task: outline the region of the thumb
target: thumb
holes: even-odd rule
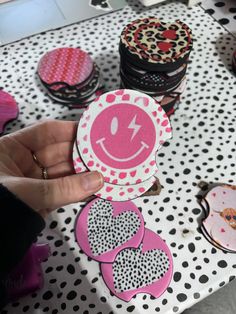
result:
[[[4,182],[3,183],[10,191],[29,206],[39,212],[43,215],[47,212],[51,211],[59,207],[80,201],[90,196],[102,188],[103,184],[103,176],[99,172],[96,171],[92,172],[86,172],[55,179],[43,180],[24,178],[14,178],[12,177]]]
[[[43,203],[44,201],[44,208],[53,209],[66,205],[77,202],[84,199],[93,194],[102,188],[103,184],[103,176],[99,172],[95,171],[93,172],[86,172],[69,176],[59,178],[50,180],[40,180],[42,185],[42,190],[41,188]]]

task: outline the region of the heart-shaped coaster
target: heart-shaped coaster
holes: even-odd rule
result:
[[[143,194],[151,188],[156,181],[156,173],[155,175],[151,177],[143,182],[138,182],[134,185],[116,185],[116,181],[112,183],[104,182],[104,186],[96,193],[94,194],[98,197],[111,201],[126,201],[134,199],[138,197]],[[77,150],[76,141],[73,146],[73,162],[74,168],[76,173],[80,173],[82,172],[89,171],[85,165],[84,164]],[[109,179],[108,177],[107,180]]]
[[[98,170],[104,175],[105,179],[109,177],[109,182],[116,180],[118,185],[136,184],[137,180],[141,182],[146,180],[153,176],[157,170],[156,161],[156,152],[166,140],[171,137],[171,128],[169,120],[166,114],[160,105],[156,103],[154,99],[142,93],[136,91],[123,89],[105,93],[95,100],[84,113],[80,119],[77,134],[77,144],[80,155],[84,163],[89,170]]]
[[[164,241],[159,236],[149,229],[145,229],[143,239],[138,249],[130,248],[125,249],[119,252],[112,264],[108,264],[102,263],[101,266],[102,275],[105,282],[114,295],[125,301],[129,301],[133,296],[139,293],[147,293],[157,298],[166,290],[170,282],[172,276],[173,268],[172,256],[168,247]]]
[[[166,23],[154,17],[148,17],[143,19],[138,19],[129,23],[123,30],[121,34],[119,50],[122,58],[144,69],[152,71],[173,71],[179,68],[188,58],[192,48],[192,43],[193,43],[191,31],[187,25],[179,20],[171,23]]]
[[[100,199],[95,199],[86,205],[82,210],[78,217],[75,230],[77,242],[83,251],[94,260],[107,263],[112,262],[119,251],[128,247],[138,247],[143,237],[144,229],[144,220],[138,208],[131,201],[125,202],[111,202]]]
[[[227,250],[236,251],[236,186],[228,185],[223,185],[212,188],[205,197],[205,200],[208,205],[208,215],[206,219],[202,223],[207,233],[211,236],[214,241]]]
[[[0,90],[0,135],[4,130],[4,128],[7,123],[12,120],[17,118],[18,114],[19,111],[18,106],[14,98],[8,93],[2,90]]]

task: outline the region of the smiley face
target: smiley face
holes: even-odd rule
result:
[[[91,137],[91,145],[98,159],[110,167],[118,169],[126,169],[135,167],[143,163],[150,155],[153,151],[156,139],[155,127],[151,118],[144,110],[134,105],[121,103],[122,104],[116,104],[105,109],[97,116],[92,126],[90,135]]]

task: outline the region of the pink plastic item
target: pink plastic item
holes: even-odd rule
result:
[[[78,217],[75,230],[77,242],[84,252],[93,259],[102,262],[112,262],[119,251],[128,247],[138,247],[143,237],[144,229],[144,220],[139,210],[135,204],[130,201],[124,202],[111,202],[100,199],[95,199],[86,205]]]
[[[173,263],[171,254],[169,249],[165,242],[156,234],[152,231],[146,228],[144,232],[144,237],[141,244],[138,249],[129,248],[121,251],[117,254],[115,261],[111,264],[102,263],[101,266],[102,275],[105,282],[114,295],[125,301],[130,301],[133,296],[139,293],[147,293],[157,298],[166,290],[172,277],[173,269]]]
[[[70,86],[82,84],[88,79],[92,72],[94,64],[90,56],[84,51],[78,48],[70,48],[58,48],[48,52],[42,57],[39,63],[38,68],[38,74],[40,78],[44,83],[49,85],[57,83],[65,83]],[[50,87],[56,90],[64,86],[63,84]]]
[[[148,179],[142,182],[139,182],[134,185],[116,185],[116,180],[112,183],[104,182],[104,186],[97,192],[94,194],[98,197],[111,201],[126,201],[137,198],[138,197],[146,192],[156,181],[156,177],[157,173],[155,175]],[[76,141],[73,146],[73,162],[74,168],[76,173],[87,172],[88,172],[88,170],[84,164],[77,150]],[[107,180],[109,179],[108,177]]]
[[[5,125],[10,121],[18,117],[18,108],[17,104],[15,100],[11,95],[6,92],[2,90],[0,90],[0,132],[1,134],[4,130]]]
[[[77,143],[79,153],[84,163],[89,170],[99,170],[105,176],[105,182],[109,178],[110,183],[115,179],[118,185],[128,185],[147,180],[157,172],[156,153],[167,139],[171,138],[171,126],[168,118],[161,106],[156,103],[154,99],[145,94],[136,91],[124,89],[109,92],[102,95],[93,102],[83,114],[79,122],[77,134]]]
[[[43,275],[41,267],[41,263],[45,260],[50,256],[50,249],[48,244],[33,244],[22,260],[11,273],[9,277],[7,278],[6,282],[8,298],[12,301],[24,296],[37,290],[42,288],[44,282]]]

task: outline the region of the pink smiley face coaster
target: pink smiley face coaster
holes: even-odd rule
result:
[[[139,293],[147,293],[156,298],[160,296],[167,288],[171,280],[173,271],[173,263],[171,254],[169,249],[165,242],[155,233],[149,229],[145,229],[142,242],[138,248],[128,248],[124,249],[118,253],[113,263],[111,264],[101,263],[101,269],[103,278],[106,284],[113,294],[125,301],[130,301],[133,296]]]
[[[140,244],[143,237],[144,229],[144,221],[142,216],[135,204],[129,201],[127,202],[111,202],[96,198],[85,206],[78,217],[75,228],[76,238],[79,245],[86,254],[93,259],[102,262],[113,262],[118,252],[123,249],[129,247],[133,247],[137,248]]]
[[[151,187],[155,175],[157,171],[156,156],[157,151],[167,139],[171,138],[171,128],[170,123],[166,114],[160,105],[156,103],[154,99],[140,92],[136,91],[123,89],[105,93],[96,99],[83,114],[79,123],[77,134],[77,144],[78,152],[85,166],[89,170],[98,170],[103,174],[106,183],[112,185],[105,192],[116,186],[141,185],[135,192],[135,197],[139,196]],[[104,196],[101,192],[99,196],[107,199],[108,195]],[[111,200],[119,200],[119,196]],[[124,191],[121,191],[121,197]]]
[[[2,90],[0,90],[0,135],[4,130],[5,125],[8,123],[8,122],[17,118],[18,114],[19,111],[18,106],[15,100],[11,95],[6,92]]]
[[[236,186],[228,185],[222,185],[213,188],[209,191],[205,197],[205,203],[202,202],[203,205],[207,204],[207,215],[206,219],[202,223],[202,229],[203,233],[210,242],[217,247],[226,251],[232,252],[236,252]]]
[[[104,182],[104,184],[103,188],[98,191],[98,192],[94,194],[98,197],[112,201],[126,201],[134,199],[144,193],[151,188],[156,181],[156,174],[143,182],[140,182],[134,185],[120,185],[112,184],[108,182]],[[74,143],[73,150],[73,163],[75,172],[78,173],[89,171],[87,167],[85,165],[78,151],[76,143]]]

